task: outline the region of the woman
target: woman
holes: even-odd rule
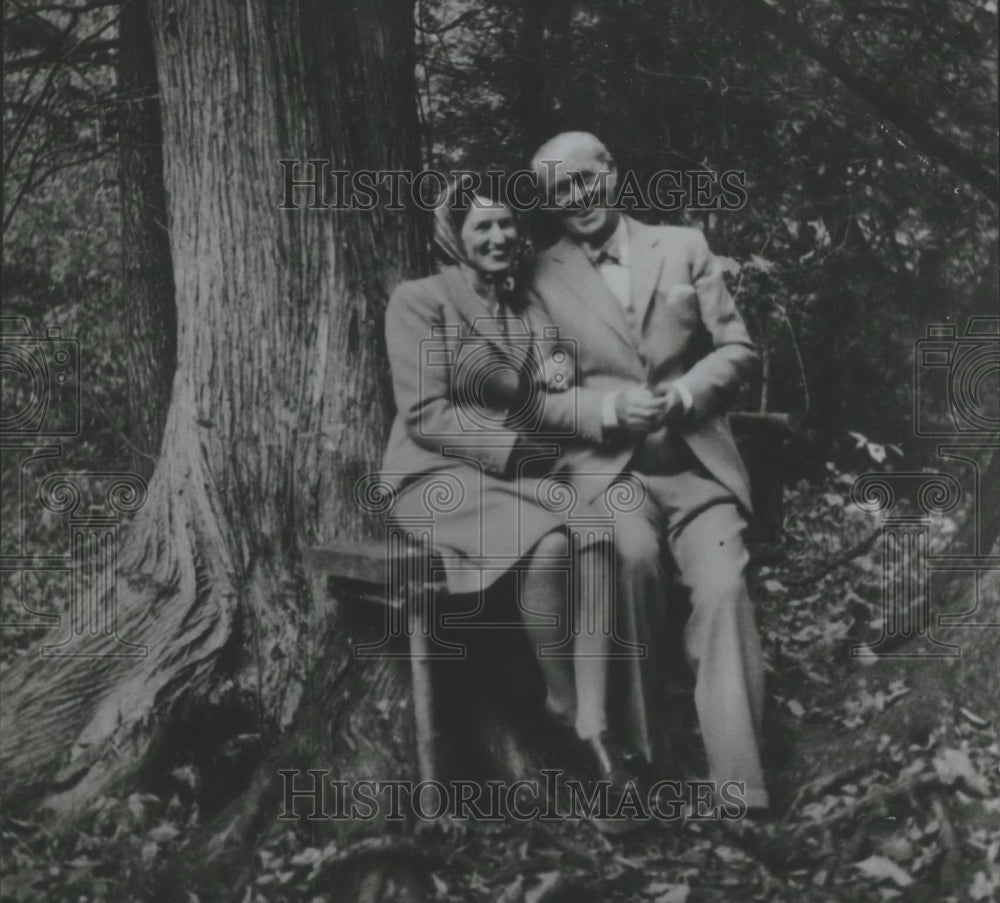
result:
[[[398,492],[392,516],[398,523],[413,519],[433,524],[433,545],[444,561],[450,593],[482,592],[513,567],[521,574],[520,610],[547,682],[547,710],[589,746],[605,776],[623,776],[626,759],[608,735],[606,713],[609,631],[612,585],[607,546],[597,539],[574,542],[572,568],[592,576],[571,601],[577,608],[574,623],[592,625],[566,639],[567,575],[552,560],[569,558],[566,500],[573,492],[557,480],[559,437],[569,437],[576,426],[573,379],[566,352],[555,339],[536,340],[522,318],[516,276],[519,236],[512,210],[488,191],[473,195],[453,185],[435,212],[435,243],[448,265],[439,274],[401,284],[393,294],[386,313],[386,336],[397,412],[383,463],[383,475]]]

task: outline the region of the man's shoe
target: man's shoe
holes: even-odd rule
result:
[[[583,743],[587,746],[597,767],[598,780],[595,786],[599,802],[605,791],[607,804],[605,811],[589,815],[590,821],[599,832],[611,835],[621,835],[635,830],[640,825],[627,815],[617,816],[627,793],[630,797],[640,799],[639,790],[641,782],[638,765],[642,758],[636,754],[631,754],[616,743],[610,732],[604,731],[599,736],[585,739]]]

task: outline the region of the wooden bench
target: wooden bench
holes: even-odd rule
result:
[[[432,661],[443,656],[432,648],[434,610],[447,596],[442,580],[435,579],[435,557],[433,549],[419,543],[389,543],[377,540],[369,542],[343,542],[306,549],[303,561],[314,591],[336,600],[340,605],[367,604],[383,609],[388,627],[384,654],[401,655],[389,649],[392,641],[403,642],[411,670],[420,780],[437,779],[434,700],[431,672]],[[783,515],[782,484],[785,439],[794,431],[789,416],[782,414],[731,413],[730,421],[749,473],[755,514],[747,538],[752,560],[760,560],[772,553],[780,536]],[[370,655],[380,654],[378,649],[369,649]]]

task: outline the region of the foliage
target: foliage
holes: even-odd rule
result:
[[[79,434],[61,443],[60,457],[50,462],[50,470],[128,469],[128,449],[123,444],[125,377],[123,362],[127,339],[120,316],[120,218],[116,144],[114,56],[117,4],[92,2],[79,7],[24,2],[4,6],[4,180],[3,269],[4,317],[23,318],[33,336],[44,337],[48,328],[59,328],[63,337],[79,343]],[[27,498],[22,512],[17,454],[4,449],[0,499],[5,515],[0,532],[3,554],[15,554],[22,536],[27,555],[69,555],[69,531],[65,520],[42,513],[35,499]],[[0,621],[6,624],[36,621],[24,608],[43,614],[64,610],[69,587],[56,573],[39,571],[20,584],[17,573],[5,572],[0,597]],[[38,641],[38,629],[6,629],[0,649],[0,670]],[[4,369],[3,402],[8,411],[20,410],[27,387],[12,370]]]
[[[420,0],[417,19],[423,24],[423,108],[432,140],[430,162],[441,167],[523,167],[539,140],[565,128],[586,128],[605,138],[622,170],[636,170],[643,184],[656,169],[744,171],[749,204],[737,211],[652,213],[652,218],[704,226],[715,250],[733,260],[734,288],[768,360],[767,384],[755,401],[770,409],[805,413],[827,431],[859,430],[882,442],[898,442],[912,453],[912,345],[932,322],[957,322],[974,312],[996,314],[997,210],[949,168],[949,160],[931,157],[803,50],[761,29],[760,21],[734,3],[585,2],[548,4],[544,16],[529,2],[502,7],[463,0]],[[795,5],[800,23],[871,86],[893,92],[894,103],[927,116],[936,131],[991,172],[997,153],[996,4],[927,1],[906,6],[821,2]]]
[[[6,200],[3,223],[4,238],[21,205],[54,175],[106,156],[114,150],[115,116],[112,63],[116,39],[117,4],[112,2],[58,5],[35,2],[17,2],[6,5],[4,20],[4,189]]]

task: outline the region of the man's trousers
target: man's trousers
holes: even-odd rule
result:
[[[626,663],[633,673],[625,686],[642,688],[643,699],[622,700],[627,731],[651,759],[657,758],[657,724],[662,718],[666,690],[662,657],[669,645],[662,631],[682,629],[675,618],[668,619],[668,601],[677,588],[664,569],[664,552],[672,556],[681,586],[689,595],[691,613],[683,628],[683,650],[695,678],[694,698],[709,765],[709,776],[719,788],[726,780],[745,783],[744,799],[749,807],[767,807],[768,800],[759,753],[763,704],[763,665],[761,648],[745,577],[748,555],[743,539],[746,520],[732,495],[700,467],[669,475],[639,475],[648,493],[638,509],[615,516],[617,612],[639,612],[642,623],[623,625],[623,634],[646,643],[646,656]]]

